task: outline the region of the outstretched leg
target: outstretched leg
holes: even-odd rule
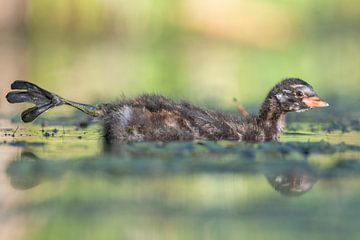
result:
[[[41,88],[34,84],[26,81],[21,80],[17,80],[12,83],[11,88],[13,91],[9,92],[6,96],[8,103],[15,103],[30,102],[36,105],[22,112],[21,117],[24,122],[29,122],[33,121],[40,115],[50,109],[57,106],[64,105],[68,105],[74,107],[83,112],[91,116],[96,117],[101,117],[102,113],[101,109],[95,106],[84,104],[79,103],[67,100],[57,95],[46,90]]]

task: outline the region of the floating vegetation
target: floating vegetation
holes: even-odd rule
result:
[[[35,147],[43,146],[46,144],[43,142],[34,142],[18,141],[13,141],[15,142],[10,142],[9,145],[19,147],[36,146]]]

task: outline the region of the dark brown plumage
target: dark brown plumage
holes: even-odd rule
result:
[[[126,99],[116,103],[104,104],[97,106],[92,106],[69,101],[26,81],[15,81],[11,87],[16,90],[8,93],[7,99],[10,103],[33,102],[36,106],[22,112],[22,118],[24,122],[31,122],[42,113],[53,107],[65,104],[72,106],[92,116],[103,119],[105,142],[109,144],[123,142],[146,141],[167,141],[200,139],[217,140],[223,139],[241,141],[256,141],[254,142],[277,140],[285,124],[285,113],[295,111],[304,111],[310,108],[328,106],[326,102],[321,101],[309,84],[302,80],[294,78],[290,78],[279,83],[269,92],[262,106],[258,115],[242,117],[198,107],[186,102],[179,103],[159,95],[150,95],[146,94],[132,99]]]

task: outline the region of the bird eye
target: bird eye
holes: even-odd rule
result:
[[[297,91],[296,94],[296,96],[301,97],[304,95],[302,91]]]

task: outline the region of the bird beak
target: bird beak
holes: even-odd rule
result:
[[[307,97],[303,98],[303,100],[302,101],[309,107],[311,108],[326,107],[330,105],[328,103],[323,101],[317,96],[312,96],[314,97]]]

